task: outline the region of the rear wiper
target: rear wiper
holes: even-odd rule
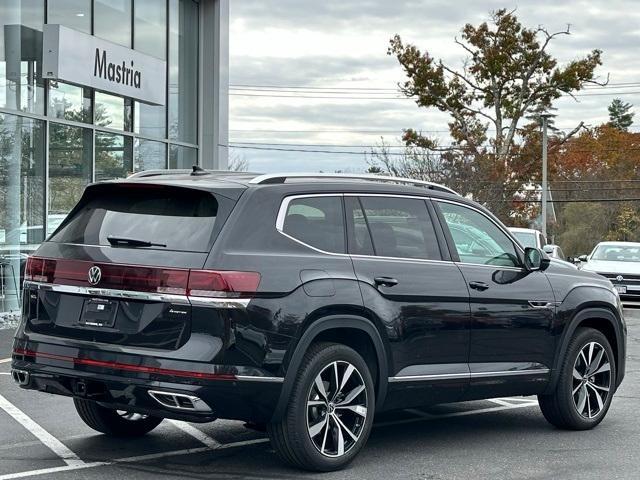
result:
[[[156,243],[150,242],[145,240],[123,237],[108,236],[107,239],[111,245],[116,246],[121,245],[125,245],[133,247],[152,247],[150,246],[166,247],[166,244]]]

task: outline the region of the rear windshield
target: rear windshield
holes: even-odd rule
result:
[[[218,203],[211,193],[182,188],[162,187],[160,188],[119,188],[103,191],[88,199],[49,240],[53,242],[108,246],[112,245],[114,239],[125,239],[154,243],[149,248],[196,252],[205,252],[209,250],[218,211]],[[132,246],[123,241],[118,247]]]
[[[535,232],[511,232],[520,242],[523,246],[528,247],[537,247],[536,236]]]

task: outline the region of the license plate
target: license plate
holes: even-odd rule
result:
[[[80,324],[88,326],[101,327],[105,327],[109,328],[114,326],[118,303],[116,302],[104,299],[89,299],[84,302],[82,314],[80,320]]]
[[[615,287],[618,293],[621,294],[626,294],[627,292],[627,287],[623,285],[615,285]]]

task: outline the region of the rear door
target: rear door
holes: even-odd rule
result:
[[[417,405],[459,399],[468,383],[469,312],[468,293],[463,276],[441,248],[442,242],[432,220],[431,206],[424,198],[416,197],[366,195],[355,196],[345,195],[349,249],[362,292],[365,307],[385,328],[391,343],[394,367],[390,387],[389,406]],[[406,396],[406,387],[411,387],[412,395]]]
[[[481,211],[470,206],[448,201],[435,201],[451,246],[451,254],[455,257],[469,287],[472,314],[469,360],[471,376],[471,395],[479,397],[523,392],[536,393],[545,384],[555,351],[555,340],[552,329],[555,312],[555,298],[545,273],[541,271],[528,271],[522,267],[521,253],[516,245],[500,226]]]

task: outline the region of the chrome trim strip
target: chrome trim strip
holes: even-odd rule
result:
[[[240,375],[236,375],[237,380],[242,381],[253,381],[257,382],[276,383],[283,383],[285,378],[281,377],[266,377],[256,376]]]
[[[215,306],[216,308],[235,309],[246,308],[252,299],[246,298],[241,298],[195,297],[187,297],[192,306]]]
[[[465,373],[443,374],[414,375],[388,377],[388,383],[405,382],[421,381],[434,380],[444,380],[464,378],[469,378],[469,372],[463,372]]]
[[[128,300],[150,301],[197,306],[215,306],[216,308],[231,309],[239,309],[246,308],[252,299],[248,298],[216,297],[190,297],[185,295],[167,294],[100,288],[96,287],[89,287],[42,283],[30,281],[24,281],[24,288],[30,288],[34,287],[39,290],[52,291],[62,293],[113,298]]]
[[[487,372],[471,372],[470,375],[471,378],[498,377],[499,376],[515,376],[526,375],[547,374],[551,371],[547,368],[538,368],[540,369],[518,370],[501,371]]]
[[[189,298],[185,295],[167,294],[111,289],[95,287],[89,287],[53,284],[25,281],[24,287],[35,287],[40,290],[55,291],[55,292],[94,296],[99,296],[123,299],[154,301],[189,304]]]
[[[551,309],[560,304],[562,302],[550,301],[537,301],[532,300],[528,301],[528,303],[532,308],[537,309]]]
[[[472,372],[449,374],[435,374],[425,375],[403,376],[388,377],[388,383],[405,382],[439,380],[446,380],[464,378],[470,379],[477,378],[509,376],[531,375],[542,374],[547,374],[551,371],[547,368],[539,368],[541,369],[518,370],[503,371],[483,372]]]

